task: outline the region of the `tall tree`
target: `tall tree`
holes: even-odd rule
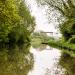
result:
[[[63,24],[59,25],[60,30],[62,34],[66,41],[68,41],[71,37],[72,39],[72,35],[75,35],[75,1],[71,0],[64,0],[66,1],[62,0],[49,0],[45,1],[45,2],[50,5],[50,7],[54,8],[54,10],[58,10],[60,13],[61,14],[62,14],[65,19],[64,23],[63,21],[62,23]],[[60,17],[60,19],[61,19],[61,18]]]
[[[12,29],[12,28],[16,26],[18,21],[20,20],[20,16],[18,14],[18,9],[16,5],[16,1],[14,0],[0,0],[0,41],[7,41],[8,38],[7,37],[9,33]]]
[[[30,34],[33,32],[35,24],[34,19],[31,15],[28,8],[27,7],[24,0],[0,0],[0,42],[16,42],[20,41],[24,42],[25,40],[29,41]]]

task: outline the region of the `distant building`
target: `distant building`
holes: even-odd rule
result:
[[[42,33],[46,33],[47,35],[56,39],[59,39],[61,36],[61,34],[56,32],[40,32]]]

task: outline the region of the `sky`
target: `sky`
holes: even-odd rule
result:
[[[47,5],[39,7],[36,2],[36,0],[26,0],[27,4],[27,6],[28,4],[31,12],[31,13],[35,18],[36,24],[35,31],[39,31],[39,30],[47,32],[54,32],[54,33],[58,32],[59,33],[57,29],[55,29],[55,25],[56,23],[54,21],[50,23],[48,22],[48,18],[46,14],[48,13],[46,12],[48,8],[48,6]],[[53,16],[52,15],[52,17],[53,17]]]

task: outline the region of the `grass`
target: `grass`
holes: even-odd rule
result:
[[[56,40],[49,39],[48,44],[49,45],[52,47],[62,50],[63,52],[69,54],[70,56],[75,57],[75,44],[68,43],[64,41],[65,42]]]

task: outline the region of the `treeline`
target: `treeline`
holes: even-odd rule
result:
[[[59,23],[58,27],[62,35],[62,38],[64,38],[64,41],[71,43],[74,43],[75,45],[75,0],[64,0],[66,1],[62,0],[45,0],[45,3],[49,5],[50,8],[53,8],[52,12],[53,11],[55,11],[56,10],[59,15],[60,13],[60,17],[57,17],[56,15],[57,21]],[[63,21],[62,19],[63,17]]]
[[[56,40],[55,40],[51,38],[48,40],[48,42],[42,44],[47,44],[51,46],[52,47],[60,49],[62,49],[63,52],[70,55],[70,56],[75,57],[75,0],[64,0],[66,1],[62,0],[44,0],[45,3],[43,3],[49,5],[49,8],[54,8],[52,10],[50,9],[51,12],[56,10],[57,14],[60,14],[59,18],[58,16],[55,17],[57,22],[59,23],[58,26],[59,30],[62,35],[62,37],[60,39]]]
[[[26,5],[24,0],[0,0],[0,43],[18,43],[29,42],[30,40],[30,36],[34,29],[35,24],[34,17],[32,17]]]

